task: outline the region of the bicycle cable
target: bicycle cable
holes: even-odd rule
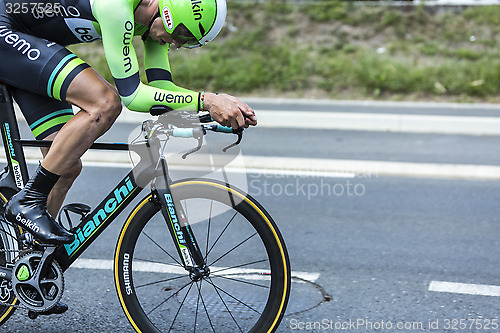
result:
[[[131,149],[128,149],[128,151],[129,159],[134,169],[136,166],[136,164],[134,162],[133,157],[131,153]],[[139,134],[136,138],[132,139],[130,145],[135,144],[139,139],[142,133],[139,133]]]

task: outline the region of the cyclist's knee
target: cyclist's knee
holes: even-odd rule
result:
[[[96,71],[91,68],[87,68],[79,73],[73,80],[68,88],[66,99],[69,103],[79,106],[89,115],[88,120],[99,127],[107,130],[116,119],[121,111],[121,100],[117,91],[113,89],[111,85],[104,83],[102,78]]]
[[[92,106],[89,110],[85,110],[89,115],[91,117],[91,121],[96,123],[100,126],[107,129],[112,125],[121,112],[122,106],[120,97],[113,90],[109,89],[104,89],[104,91],[97,100]]]
[[[103,122],[112,124],[120,114],[122,109],[121,99],[114,91],[110,89],[106,89],[106,93],[103,93],[101,97],[97,103],[92,113],[96,119],[94,119],[98,122]]]
[[[122,109],[121,98],[116,92],[111,89],[107,89],[106,93],[105,93],[101,102],[101,111],[103,112],[103,116],[109,118],[103,120],[107,121],[114,122],[120,114]]]

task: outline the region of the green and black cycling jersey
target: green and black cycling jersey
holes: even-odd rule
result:
[[[102,38],[105,56],[119,93],[125,106],[131,110],[144,112],[154,105],[164,104],[173,109],[199,110],[199,93],[176,86],[173,82],[168,59],[169,44],[162,45],[148,37],[144,41],[144,61],[148,85],[141,83],[139,76],[139,67],[132,39],[136,35],[142,35],[148,28],[134,22],[134,11],[142,0],[54,0],[39,2],[30,2],[18,0],[0,0],[0,79],[14,88],[14,97],[23,109],[33,110],[31,115],[25,115],[36,136],[43,137],[59,129],[70,116],[70,106],[64,101],[68,86],[76,75],[89,65],[65,48],[66,45],[91,42]],[[52,100],[41,105],[39,100],[32,100],[47,97]],[[54,126],[46,125],[50,120]],[[35,132],[40,125],[44,127]]]

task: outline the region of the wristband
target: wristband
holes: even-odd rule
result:
[[[199,111],[203,111],[204,109],[204,102],[205,92],[200,92],[199,97]]]

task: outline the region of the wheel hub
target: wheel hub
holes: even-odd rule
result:
[[[210,268],[209,270],[208,266],[204,266],[206,267],[200,268],[196,267],[192,269],[190,273],[190,277],[192,281],[197,282],[205,278],[209,277],[210,273]]]

